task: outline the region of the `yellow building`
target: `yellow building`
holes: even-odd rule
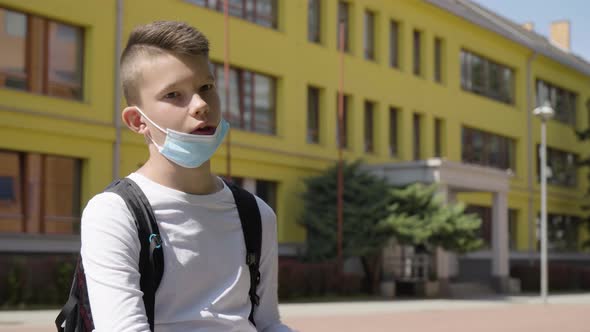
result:
[[[336,22],[344,22],[345,159],[361,158],[394,183],[406,183],[410,180],[439,182],[448,198],[463,201],[485,218],[482,233],[491,249],[460,258],[458,269],[450,258],[437,264],[446,277],[457,277],[482,260],[493,261],[487,274],[506,279],[510,260],[533,259],[537,256],[536,224],[540,208],[537,147],[540,143],[540,122],[531,113],[539,101],[550,100],[558,113],[548,124],[548,159],[552,172],[548,193],[549,229],[553,259],[581,261],[580,242],[588,236],[578,224],[588,173],[574,168],[575,159],[585,156],[589,146],[578,142],[573,131],[590,127],[590,63],[570,52],[568,23],[555,24],[551,41],[466,0],[343,0],[230,0],[230,104],[228,117],[231,123],[231,175],[271,204],[277,212],[280,254],[293,255],[304,246],[305,232],[297,223],[302,207],[299,195],[304,188],[302,179],[317,173],[337,161],[336,119],[337,97],[340,75]],[[131,29],[138,24],[164,19],[188,21],[210,38],[212,59],[223,102],[224,19],[220,0],[112,0],[72,1],[0,0],[0,251],[4,253],[74,253],[79,246],[79,216],[86,202],[113,179],[133,172],[147,158],[143,139],[120,127],[119,112],[124,106],[117,80],[117,58]],[[214,171],[226,174],[226,145],[213,158]]]

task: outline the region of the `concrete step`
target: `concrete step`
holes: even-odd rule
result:
[[[493,288],[489,284],[481,282],[457,282],[449,284],[449,292],[450,297],[455,298],[478,298],[492,296],[497,295]]]

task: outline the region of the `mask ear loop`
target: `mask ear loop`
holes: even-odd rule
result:
[[[134,106],[141,115],[145,118],[153,125],[162,132],[166,134],[167,134],[167,131],[163,129],[154,122],[148,117],[145,114],[139,107],[135,106]]]
[[[148,117],[145,114],[138,106],[135,106],[136,110],[146,119],[159,130],[166,134],[167,134],[167,131],[164,130],[154,122]],[[151,141],[160,151],[164,148],[163,147],[156,143],[154,139],[151,136],[151,132],[150,134],[145,136],[147,144],[148,143],[150,143],[147,140]]]

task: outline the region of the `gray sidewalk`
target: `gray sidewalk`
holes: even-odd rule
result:
[[[492,297],[480,299],[470,299],[460,300],[444,299],[422,300],[401,300],[395,299],[383,301],[347,302],[313,303],[281,304],[280,309],[281,315],[286,322],[304,319],[312,320],[320,317],[341,317],[386,315],[395,313],[446,312],[468,310],[472,310],[509,308],[512,306],[542,304],[539,296],[511,296],[509,297]],[[0,311],[0,331],[53,331],[53,322],[57,314],[57,310],[40,310],[38,311]],[[590,305],[590,293],[582,294],[560,295],[553,295],[549,297],[549,305]]]

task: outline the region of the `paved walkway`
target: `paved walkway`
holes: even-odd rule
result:
[[[457,332],[495,332],[499,331],[506,332],[586,332],[590,331],[590,294],[579,294],[575,295],[555,295],[550,297],[547,305],[542,304],[538,297],[525,296],[464,300],[399,300],[362,302],[281,304],[280,309],[284,321],[290,326],[301,332],[328,331],[361,331],[366,332],[397,331],[412,332],[416,331]],[[0,332],[44,332],[55,331],[53,321],[57,313],[54,309],[44,311],[0,311]]]

